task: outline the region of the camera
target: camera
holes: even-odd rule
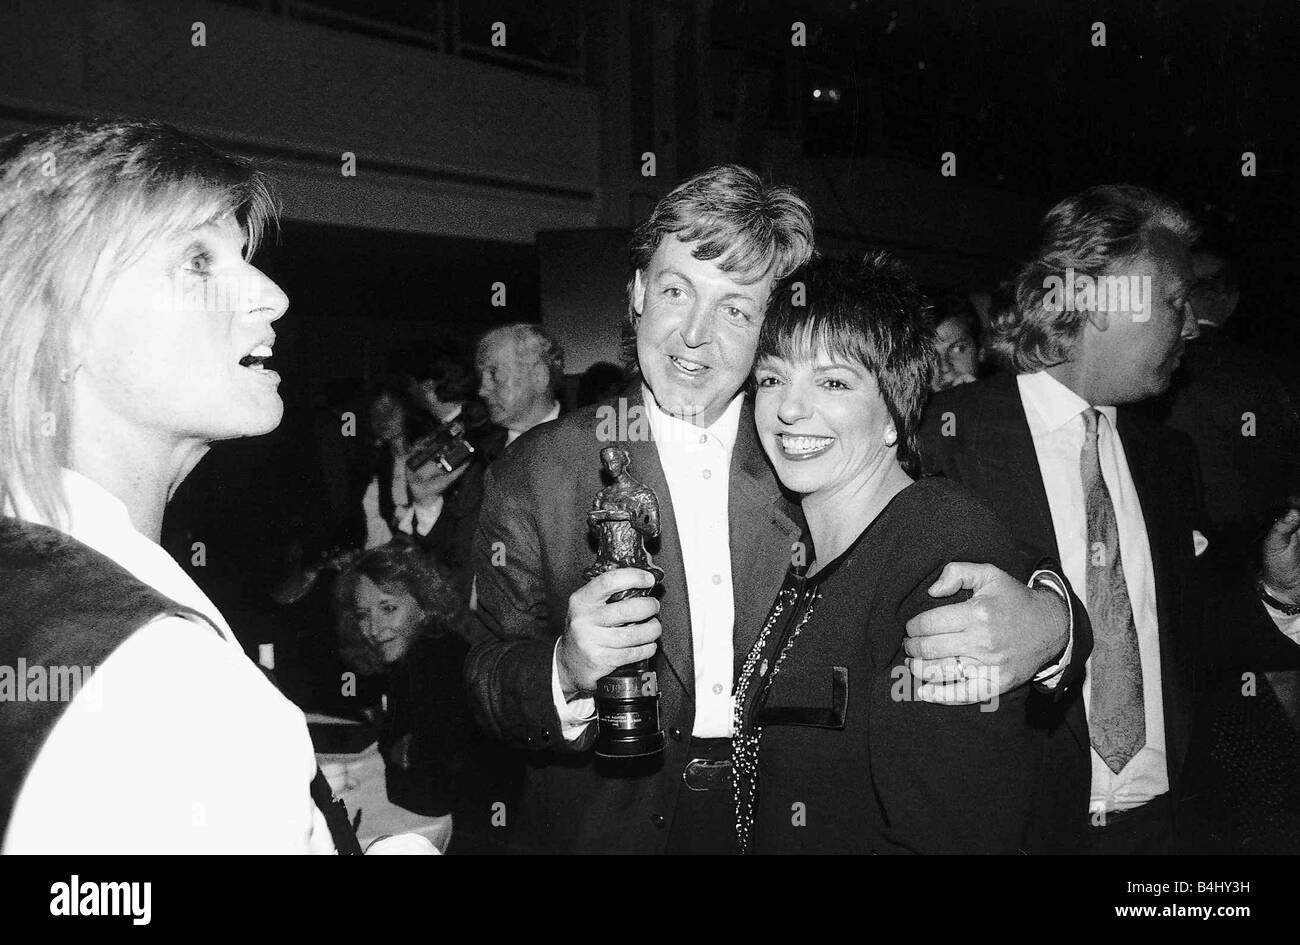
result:
[[[413,472],[417,472],[431,463],[436,463],[447,473],[451,473],[466,463],[476,450],[465,438],[465,426],[459,419],[454,421],[415,441],[406,460],[407,467]]]

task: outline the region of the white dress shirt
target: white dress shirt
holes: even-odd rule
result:
[[[391,496],[394,507],[396,524],[399,531],[407,535],[427,535],[435,525],[444,506],[444,496],[438,495],[424,502],[415,500],[408,489],[406,461],[407,452],[400,455],[392,454]],[[382,546],[393,540],[392,530],[381,514],[379,499],[379,481],[376,475],[371,480],[363,494],[362,502],[366,529],[366,549]],[[462,414],[463,407],[457,403],[447,414],[437,417],[439,424],[449,424]]]
[[[17,796],[3,853],[86,853],[335,852],[327,827],[308,792],[317,767],[303,713],[270,683],[244,653],[217,609],[163,548],[135,531],[124,504],[96,483],[69,470],[62,476],[71,514],[66,533],[97,550],[167,597],[206,616],[220,631],[182,616],[158,618],[134,633],[103,662],[56,723]],[[21,517],[41,521],[25,503],[18,503]]]
[[[740,420],[743,395],[737,395],[713,425],[703,429],[659,410],[651,392],[643,386],[646,414],[668,487],[681,549],[691,623],[695,674],[695,713],[692,734],[703,739],[732,736],[733,641],[734,607],[728,520],[729,471]],[[553,656],[552,690],[566,740],[578,740],[594,718],[594,699],[584,698],[565,703],[560,689],[557,664]]]
[[[1162,693],[1162,682],[1153,566],[1143,513],[1122,444],[1115,428],[1116,408],[1100,406],[1098,426],[1098,452],[1102,475],[1114,506],[1124,573],[1135,622],[1142,673],[1147,743],[1118,774],[1111,771],[1095,750],[1091,750],[1092,774],[1091,812],[1122,810],[1137,806],[1169,791]],[[1082,596],[1086,592],[1087,514],[1079,463],[1085,435],[1082,412],[1091,405],[1046,372],[1019,375],[1017,381],[1043,480],[1065,576]],[[1300,633],[1300,618],[1287,619],[1270,609],[1270,614],[1283,632],[1295,639]],[[1085,711],[1090,713],[1091,686],[1084,686]],[[1197,542],[1198,554],[1206,545],[1202,536]]]
[[[404,459],[394,458],[393,492],[396,523],[398,531],[408,535],[426,536],[437,522],[444,505],[444,497],[439,495],[424,503],[415,502],[410,495],[406,484]],[[391,528],[382,516],[378,499],[379,484],[377,475],[371,479],[363,495],[362,502],[366,526],[366,550],[388,544],[394,537]]]

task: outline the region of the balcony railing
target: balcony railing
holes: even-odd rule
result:
[[[570,0],[541,4],[527,0],[497,0],[488,7],[473,0],[429,0],[420,4],[400,0],[216,0],[272,16],[486,62],[574,82],[587,81],[586,24],[582,0]],[[494,25],[499,22],[505,26],[505,46],[493,45]]]

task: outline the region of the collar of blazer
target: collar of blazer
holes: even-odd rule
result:
[[[972,464],[961,472],[975,492],[988,495],[1000,510],[1008,510],[1008,520],[1022,520],[1022,535],[1031,545],[1059,560],[1060,554],[1050,508],[1025,410],[1014,374],[1002,374],[955,390],[951,396],[961,439],[972,452]],[[969,424],[969,438],[960,432],[963,424]]]
[[[733,680],[757,637],[780,588],[805,529],[802,514],[797,504],[786,497],[760,443],[755,426],[752,400],[747,397],[743,408],[730,470],[729,507],[729,537],[735,607],[733,629]],[[811,556],[811,548],[804,548],[804,560]]]

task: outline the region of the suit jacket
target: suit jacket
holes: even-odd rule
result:
[[[616,401],[581,409],[523,434],[488,471],[473,556],[478,598],[473,645],[466,664],[466,681],[479,723],[492,735],[531,752],[523,805],[539,848],[547,851],[655,853],[665,849],[682,780],[694,718],[693,645],[685,576],[671,497],[646,418],[639,383]],[[606,485],[598,451],[615,443],[630,452],[630,474],[655,491],[660,505],[661,536],[648,547],[665,573],[659,617],[663,631],[654,663],[659,678],[661,722],[669,737],[661,758],[607,762],[592,755],[589,738],[566,744],[552,696],[552,654],[564,629],[569,596],[586,583],[583,573],[596,554],[585,517],[597,492]],[[728,516],[735,607],[734,646],[737,663],[752,646],[790,561],[791,547],[801,536],[798,512],[783,496],[757,440],[750,404],[742,412],[730,469]]]
[[[762,728],[755,775],[741,776],[742,795],[753,802],[753,853],[1015,853],[1024,849],[1045,738],[1027,719],[1027,704],[1036,694],[1028,683],[1000,696],[996,703],[957,706],[917,701],[902,649],[907,619],[950,602],[929,597],[927,591],[950,560],[986,561],[1026,581],[1041,557],[1016,541],[988,509],[955,484],[928,477],[899,492],[845,551],[807,578],[803,568],[792,568],[764,650],[750,660],[742,722],[746,735]],[[815,595],[806,610],[795,595]]]
[[[1153,564],[1169,779],[1175,800],[1187,800],[1197,789],[1195,779],[1184,777],[1195,712],[1217,669],[1285,664],[1300,652],[1276,630],[1250,589],[1245,569],[1219,560],[1213,549],[1197,557],[1192,532],[1208,533],[1194,448],[1185,435],[1155,424],[1127,408],[1118,409],[1117,426],[1145,521]],[[1018,537],[1059,559],[1053,522],[1037,457],[1015,376],[1003,375],[934,394],[921,429],[924,470],[958,480],[984,500]],[[1072,687],[1053,703],[1042,703],[1043,723],[1051,729],[1046,779],[1039,792],[1047,805],[1067,805],[1078,812],[1067,830],[1044,831],[1036,843],[1039,850],[1063,852],[1076,849],[1086,825],[1088,795],[1077,787],[1090,785],[1090,745],[1081,687]]]

